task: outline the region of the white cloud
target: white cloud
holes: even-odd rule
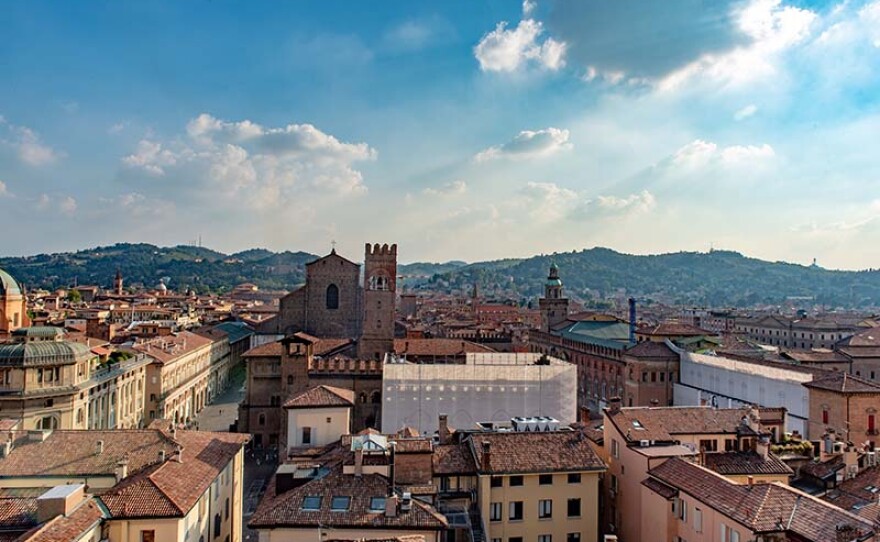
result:
[[[377,152],[365,143],[345,143],[309,124],[292,124],[278,128],[265,127],[250,121],[228,122],[203,113],[186,124],[186,137],[163,142],[147,139],[140,141],[134,153],[121,159],[129,175],[138,172],[189,188],[200,195],[225,197],[229,202],[242,203],[258,208],[282,205],[294,197],[307,197],[319,194],[340,195],[357,195],[366,191],[361,172],[354,168],[354,163],[375,160]]]
[[[44,143],[36,132],[27,127],[15,125],[8,122],[0,115],[0,128],[3,128],[6,135],[0,135],[0,144],[13,149],[20,160],[32,166],[41,166],[50,164],[62,157],[64,153],[60,153]]]
[[[716,163],[733,164],[750,163],[754,160],[760,160],[775,157],[775,151],[769,144],[757,145],[736,145],[719,148],[718,144],[697,139],[680,148],[671,158],[671,165],[685,169],[693,169],[705,167]]]
[[[424,194],[430,196],[445,196],[460,195],[466,193],[467,189],[467,185],[465,181],[461,180],[455,180],[436,188],[427,187],[423,191]]]
[[[129,192],[110,198],[103,197],[98,199],[99,207],[99,214],[109,213],[118,214],[121,210],[127,218],[136,218],[145,217],[154,218],[158,216],[167,216],[174,211],[175,205],[171,202],[146,196],[136,192]]]
[[[128,126],[128,122],[120,122],[112,125],[107,129],[107,133],[112,135],[120,133]]]
[[[419,50],[425,47],[429,42],[434,32],[427,22],[411,20],[407,20],[391,28],[384,36],[384,40],[387,47],[398,50],[413,51]]]
[[[694,79],[706,80],[727,85],[742,85],[758,79],[775,75],[778,71],[778,60],[781,53],[808,38],[818,15],[810,10],[782,4],[782,0],[752,0],[737,12],[737,28],[749,39],[749,43],[720,53],[705,54],[696,60],[670,73],[658,81],[658,89],[673,90]]]
[[[475,161],[480,162],[503,157],[520,158],[530,158],[546,156],[562,150],[571,149],[572,145],[569,141],[570,134],[569,130],[550,127],[545,129],[534,131],[526,130],[522,131],[510,141],[501,145],[492,146],[482,151],[475,156]]]
[[[528,213],[534,221],[541,222],[553,221],[563,218],[568,215],[571,210],[581,197],[576,191],[559,186],[554,183],[529,182],[522,190],[522,194],[526,197],[526,205]]]
[[[758,108],[755,104],[749,104],[740,109],[736,111],[734,115],[734,119],[738,121],[746,119],[753,116],[757,112]]]
[[[73,197],[69,196],[64,196],[59,203],[59,209],[64,213],[68,215],[72,215],[76,212],[77,208],[77,202]]]
[[[10,195],[8,191],[7,185],[2,181],[0,181],[0,197],[2,197]]]
[[[514,72],[532,64],[544,69],[555,71],[565,66],[566,43],[549,37],[543,37],[544,31],[543,24],[531,17],[536,5],[534,1],[523,0],[523,19],[511,30],[506,21],[499,22],[494,30],[484,35],[474,49],[474,53],[482,71],[507,72]]]
[[[653,209],[656,205],[656,201],[653,195],[647,190],[643,190],[642,192],[624,197],[610,196],[597,196],[596,201],[597,205],[602,209],[615,212],[638,213],[647,212]]]

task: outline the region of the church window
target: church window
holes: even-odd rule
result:
[[[339,308],[339,289],[334,283],[328,286],[326,293],[326,308],[330,310],[334,310]]]

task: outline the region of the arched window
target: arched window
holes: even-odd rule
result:
[[[339,308],[339,288],[334,284],[332,284],[327,287],[326,294],[326,308],[330,310],[334,310]]]

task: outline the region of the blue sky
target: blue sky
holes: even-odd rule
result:
[[[357,259],[365,242],[398,242],[404,260],[487,259],[604,246],[638,254],[728,247],[764,259],[819,263],[830,268],[880,268],[880,114],[880,1],[800,2],[782,0],[561,2],[236,2],[8,2],[0,22],[0,223],[3,254],[31,254],[127,241],[177,245],[202,237],[205,245],[229,252],[251,247],[325,252],[335,239],[341,251]]]

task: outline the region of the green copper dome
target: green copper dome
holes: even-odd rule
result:
[[[0,269],[0,295],[21,295],[22,293],[18,284],[12,276],[2,269]]]

